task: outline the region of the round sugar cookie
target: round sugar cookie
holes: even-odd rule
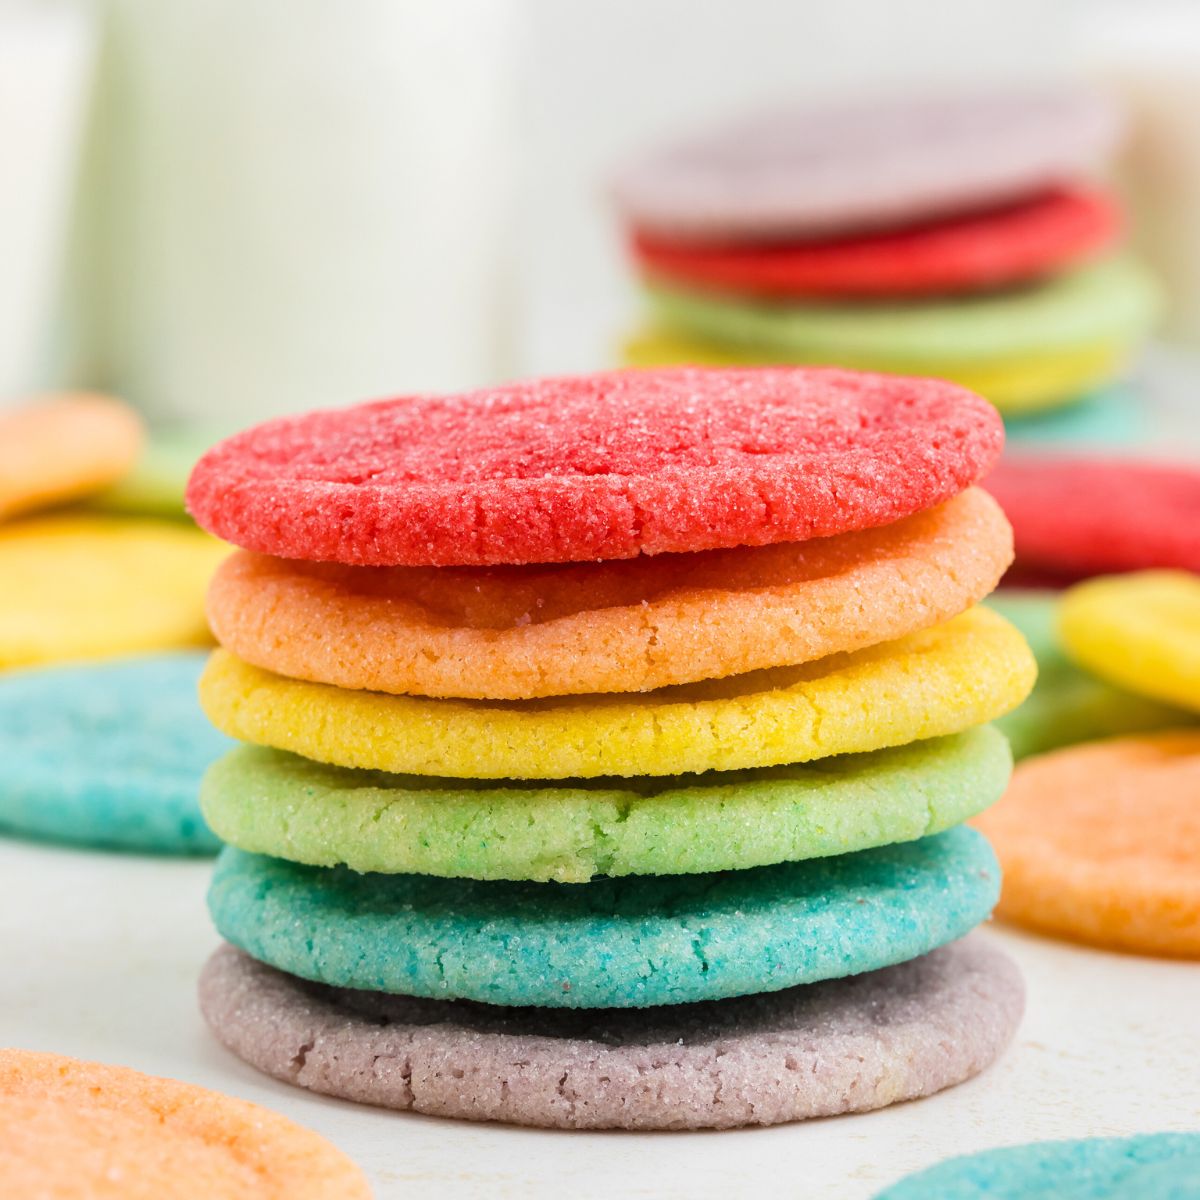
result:
[[[220,854],[209,894],[209,909],[220,935],[253,957],[290,974],[336,986],[503,1005],[570,1008],[641,1007],[760,993],[868,971],[911,959],[964,935],[989,916],[1000,887],[999,869],[984,837],[960,825],[932,837],[835,857],[713,874],[601,878],[585,884],[474,881],[415,875],[361,875],[344,868],[314,868],[228,848]]]
[[[1062,645],[1056,629],[1060,606],[1055,593],[1005,589],[989,597],[986,603],[1014,624],[1027,639],[1038,663],[1038,676],[1031,695],[1018,708],[996,720],[997,727],[1008,737],[1015,760],[1080,742],[1187,725],[1197,718],[1185,710],[1115,687],[1072,663]]]
[[[996,1059],[1011,1039],[1024,1007],[1023,981],[1009,958],[972,937],[908,962],[865,974],[761,995],[642,1011],[514,1010],[462,1001],[426,1000],[333,988],[288,976],[226,946],[212,956],[200,980],[200,1008],[217,1038],[249,1064],[286,1083],[361,1103],[454,1118],[573,1129],[696,1129],[764,1125],[873,1109],[933,1093],[972,1077]]]
[[[955,298],[871,305],[761,302],[655,284],[647,292],[654,320],[664,328],[692,338],[763,354],[850,366],[887,366],[915,374],[925,373],[927,364],[971,364],[1135,342],[1149,327],[1158,305],[1157,291],[1143,268],[1127,257],[1113,257],[1022,289]]]
[[[1151,571],[1090,581],[1069,590],[1063,597],[1060,620],[1061,634],[1068,652],[1077,662],[1100,677],[1136,693],[1196,712],[1200,709],[1200,576],[1183,571]]]
[[[166,853],[215,853],[220,844],[201,816],[197,795],[205,767],[233,746],[204,719],[195,694],[204,657],[201,653],[171,653],[78,666],[15,671],[0,674],[0,830],[84,845]]]
[[[141,449],[143,432],[141,420],[133,410],[116,399],[84,393],[62,393],[14,410],[0,412],[0,520],[37,508],[78,499],[113,483],[132,467]]]
[[[817,767],[798,765],[728,773],[625,781],[571,781],[523,787],[359,771],[327,766],[280,751],[245,745],[214,764],[205,776],[200,802],[208,822],[222,840],[245,850],[317,866],[347,865],[356,872],[414,873],[485,880],[524,880],[584,883],[596,876],[682,874],[733,870],[839,854],[920,837],[952,827],[997,801],[1008,783],[1012,761],[1003,735],[988,725],[956,735],[887,750],[823,760]]]
[[[210,576],[229,548],[199,531],[173,522],[70,515],[37,518],[0,526],[0,669],[203,645],[211,642],[204,611],[204,594]]]
[[[1114,105],[1097,95],[1066,87],[918,97],[896,96],[867,101],[779,109],[751,116],[651,152],[626,167],[615,180],[615,198],[623,218],[634,227],[682,240],[744,241],[827,236],[850,230],[890,228],[1002,203],[1086,174],[1109,157],[1120,127]]]
[[[1008,357],[1001,361],[933,361],[922,363],[887,361],[854,364],[899,374],[918,374],[951,381],[985,397],[1008,418],[1046,411],[1074,403],[1080,396],[1107,385],[1124,371],[1132,354],[1129,344],[1115,342],[1042,354]],[[756,351],[690,338],[656,328],[630,338],[623,351],[626,365],[643,369],[688,365],[719,368],[759,366],[771,362],[818,362],[822,355]]]
[[[208,592],[207,610],[217,640],[244,661],[290,678],[389,693],[484,699],[513,699],[607,692],[632,692],[803,662],[891,640],[957,615],[992,590],[1011,561],[1011,533],[997,504],[977,488],[943,504],[881,528],[770,546],[651,556],[603,563],[495,568],[368,568],[309,563],[240,552],[221,565]]]
[[[1035,1196],[1071,1200],[1200,1200],[1200,1135],[1192,1133],[1154,1133],[1123,1137],[1040,1142],[1000,1148],[952,1158],[912,1175],[877,1194],[875,1200],[977,1200],[985,1196],[994,1200],[1029,1200]]]
[[[200,682],[201,703],[213,724],[233,737],[342,766],[469,779],[567,779],[576,777],[662,775],[776,765],[876,749],[961,731],[1013,709],[1031,689],[1036,666],[1022,637],[998,615],[977,607],[946,623],[879,646],[794,667],[777,668],[634,695],[622,694],[507,702],[432,699],[354,691],[284,678],[244,663],[226,651],[216,650]]]
[[[1200,804],[1200,731],[1189,730],[1128,737],[1073,747],[1020,763],[1006,797],[973,822],[991,838],[1004,869],[1004,888],[998,915],[1042,931],[1103,946],[1147,954],[1200,958]]]
[[[1107,387],[1063,406],[1044,411],[1033,411],[1009,417],[1006,421],[1007,445],[1022,452],[1042,447],[1089,446],[1126,448],[1146,443],[1150,425],[1145,407],[1129,388],[1120,385]]]
[[[795,541],[891,523],[960,493],[993,465],[1003,440],[999,418],[984,401],[952,385],[830,370],[779,370],[614,372],[534,381],[461,395],[411,397],[272,421],[221,443],[202,458],[189,481],[188,507],[201,525],[238,546],[272,555],[355,565],[461,566],[581,561]]]
[[[686,288],[782,300],[791,298],[866,299],[961,293],[1012,286],[1075,266],[1113,245],[1121,225],[1118,207],[1106,193],[1082,187],[1063,187],[1026,196],[1002,206],[907,227],[832,239],[776,242],[731,242],[712,244],[667,240],[634,231],[632,256],[645,278]]]
[[[360,1170],[327,1140],[267,1108],[180,1081],[147,1075],[131,1069],[25,1050],[5,1049],[0,1051],[0,1175],[6,1200],[235,1200],[369,1200],[371,1192]]]
[[[1089,575],[1157,568],[1176,568],[1200,572],[1200,466],[1109,458],[1008,455],[984,483],[1000,503],[1013,525],[1018,567],[1047,572],[1068,580]]]

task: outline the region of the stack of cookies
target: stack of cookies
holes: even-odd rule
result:
[[[997,950],[967,934],[989,915],[999,892],[999,870],[984,837],[961,824],[1002,795],[1012,765],[1005,740],[985,723],[1017,705],[1033,683],[1029,648],[1001,617],[977,606],[1011,559],[1010,530],[994,502],[973,486],[1000,454],[1002,425],[989,404],[949,383],[826,370],[686,370],[615,373],[538,381],[468,395],[407,398],[269,422],[218,445],[199,462],[189,486],[189,507],[202,525],[245,549],[221,567],[210,590],[209,615],[221,645],[201,681],[201,701],[216,726],[246,743],[211,768],[201,796],[207,820],[227,842],[210,889],[210,911],[225,941],[202,975],[201,1007],[219,1039],[261,1070],[304,1087],[373,1104],[459,1117],[578,1128],[722,1128],[873,1108],[947,1087],[981,1070],[1007,1043],[1022,1008],[1020,977]]]
[[[1106,104],[1086,92],[1046,91],[865,103],[772,112],[654,152],[629,166],[618,179],[615,193],[650,310],[649,324],[626,345],[630,364],[819,363],[950,379],[976,390],[996,404],[1020,436],[1062,438],[1062,423],[1032,417],[1071,404],[1073,434],[1092,441],[1130,434],[1131,400],[1104,394],[1122,374],[1154,314],[1156,295],[1140,266],[1118,253],[1120,218],[1115,198],[1086,177],[1112,153],[1120,123]]]

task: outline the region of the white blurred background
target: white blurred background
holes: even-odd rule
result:
[[[1200,335],[1200,96],[1200,3],[1128,0],[437,0],[0,0],[0,148],[6,168],[0,206],[0,404],[36,388],[70,382],[115,390],[158,418],[237,426],[258,416],[415,389],[456,388],[519,375],[608,366],[633,306],[628,270],[604,191],[614,163],[655,138],[778,98],[1084,75],[1120,90],[1137,108],[1138,214],[1148,226],[1145,242],[1174,289],[1170,332],[1186,342]]]

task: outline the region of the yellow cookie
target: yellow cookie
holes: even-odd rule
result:
[[[15,411],[0,413],[0,518],[86,496],[116,481],[132,467],[142,447],[143,429],[139,417],[123,403],[106,397],[81,393],[60,395]]]
[[[231,736],[337,765],[458,778],[548,778],[659,775],[777,765],[887,747],[960,731],[1008,712],[1029,694],[1037,668],[1022,635],[995,613],[976,607],[944,624],[852,654],[836,655],[797,667],[782,667],[646,693],[508,702],[425,699],[358,691],[287,679],[248,665],[221,649],[214,654],[200,682],[201,702],[212,722]]]
[[[1068,590],[1061,601],[1059,617],[1060,636],[1070,656],[1097,676],[1142,695],[1200,711],[1200,577],[1184,571],[1149,571],[1092,580]]]
[[[842,355],[836,365],[854,368],[951,380],[984,396],[1008,417],[1062,405],[1111,381],[1122,373],[1133,351],[1126,342],[1112,342],[978,363],[857,360]],[[649,367],[685,364],[705,366],[742,366],[768,363],[821,363],[829,359],[806,359],[792,355],[770,357],[651,329],[630,339],[623,348],[626,366]]]
[[[45,1053],[0,1049],[0,1192],[6,1200],[369,1200],[370,1190],[359,1169],[326,1139],[274,1112],[251,1103],[179,1081],[146,1075],[137,1071]]]
[[[946,504],[884,527],[795,543],[560,566],[441,569],[348,567],[237,553],[221,566],[208,593],[208,612],[217,639],[242,660],[286,677],[396,694],[509,700],[603,692],[632,692],[808,661],[890,640],[955,616],[990,592],[1012,559],[1011,529],[995,501],[974,488]]]
[[[210,642],[202,601],[208,579],[229,548],[198,530],[176,522],[120,519],[97,516],[55,516],[17,522],[0,528],[0,668],[200,645]]]

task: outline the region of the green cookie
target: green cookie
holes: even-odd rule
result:
[[[1115,257],[1030,287],[936,301],[879,304],[829,305],[771,303],[657,286],[648,289],[652,310],[660,325],[676,333],[761,352],[850,365],[864,362],[950,365],[954,362],[1009,359],[1078,347],[1129,343],[1144,334],[1158,307],[1157,292],[1144,270],[1129,258]]]
[[[596,876],[680,874],[733,870],[827,856],[916,839],[960,823],[998,800],[1007,785],[1012,763],[1004,737],[986,725],[957,735],[876,752],[842,756],[807,764],[662,779],[574,781],[537,786],[405,776],[327,766],[288,753],[242,745],[209,768],[200,799],[205,818],[220,837],[241,849],[317,866],[346,865],[359,872],[409,873],[488,880],[585,882]]]
[[[1038,662],[1038,678],[1031,696],[1016,709],[994,722],[1010,740],[1015,760],[1085,741],[1193,724],[1197,716],[1112,686],[1075,666],[1064,653],[1056,633],[1057,603],[1054,592],[1007,590],[990,596],[985,603],[1013,623],[1024,634]]]

